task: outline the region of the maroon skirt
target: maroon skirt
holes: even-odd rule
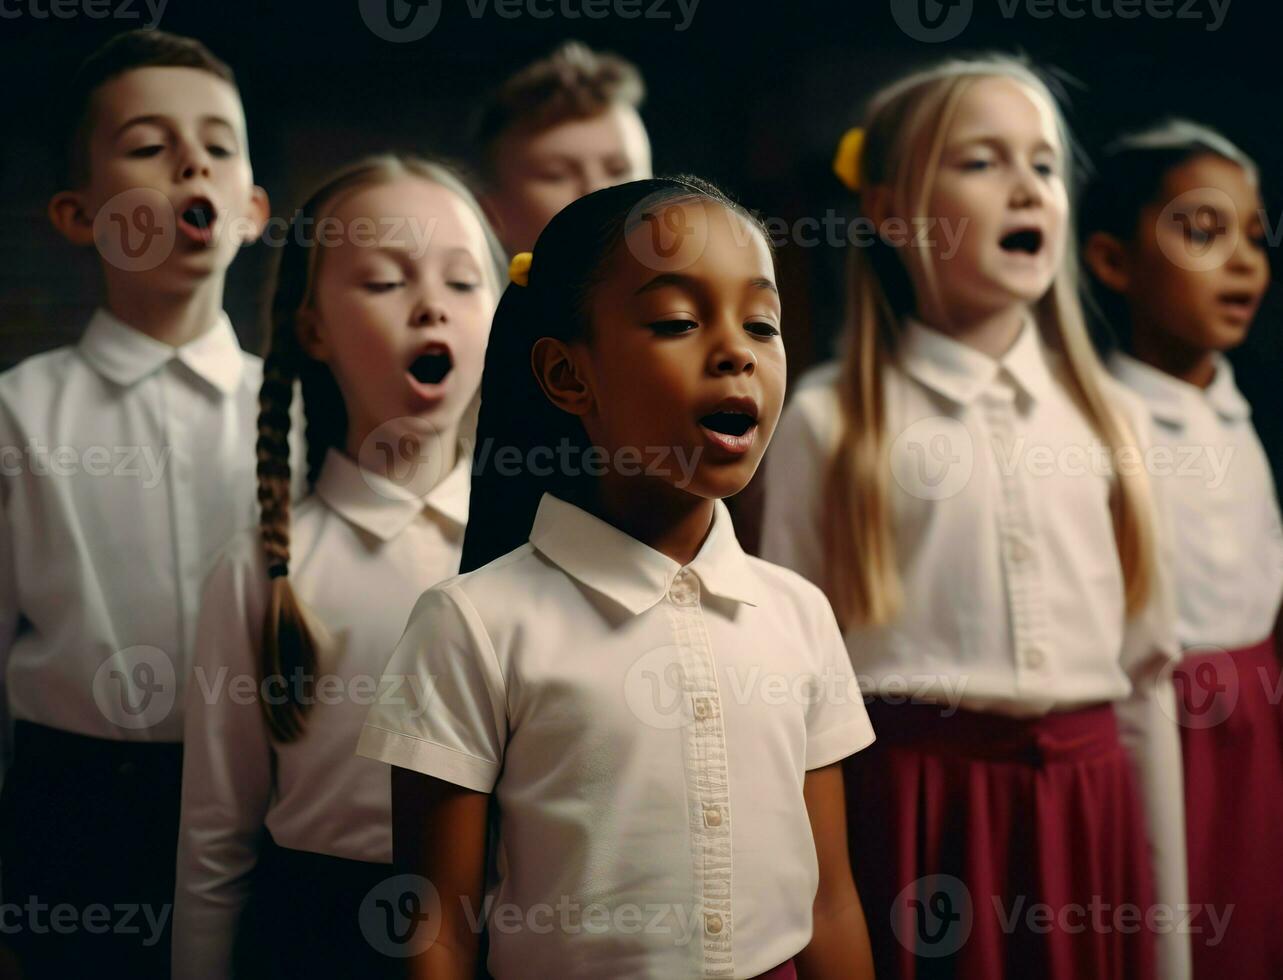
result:
[[[1187,654],[1173,675],[1179,699],[1184,767],[1190,903],[1194,908],[1190,924],[1194,976],[1200,980],[1232,977],[1236,980],[1277,980],[1283,976],[1283,801],[1283,709],[1280,705],[1280,668],[1273,638],[1240,650]]]
[[[1154,936],[1144,924],[1154,894],[1142,809],[1130,762],[1120,744],[1112,705],[1102,705],[1028,720],[961,710],[945,718],[942,705],[872,703],[867,707],[878,740],[845,762],[851,862],[865,912],[879,980],[943,977],[983,980],[1147,980],[1155,975]]]

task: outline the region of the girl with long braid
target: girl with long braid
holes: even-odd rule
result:
[[[261,526],[234,539],[206,583],[189,698],[175,910],[174,977],[370,977],[396,975],[399,962],[362,937],[357,911],[365,895],[389,874],[392,835],[387,770],[353,752],[368,706],[381,698],[414,698],[414,692],[379,685],[385,664],[418,594],[458,570],[468,506],[471,444],[478,386],[504,258],[482,213],[462,183],[441,165],[385,155],[362,161],[329,180],[297,213],[279,259],[260,406],[257,453]],[[306,418],[308,496],[291,514],[288,440],[296,382],[301,392]]]

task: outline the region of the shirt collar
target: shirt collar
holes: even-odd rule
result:
[[[416,495],[413,490],[361,467],[343,452],[330,448],[325,459],[314,490],[327,505],[346,520],[383,541],[391,540],[407,528],[424,508],[431,509],[461,530],[466,524],[469,508],[471,457],[461,452],[453,469],[424,496]]]
[[[126,324],[104,309],[97,309],[79,344],[80,352],[101,375],[118,385],[129,386],[151,374],[175,357],[189,369],[223,394],[230,394],[238,388],[244,365],[244,355],[228,317],[222,312],[211,327],[195,339],[177,348],[157,340]]]
[[[540,502],[530,536],[531,545],[578,582],[603,594],[635,615],[652,607],[664,597],[682,566],[672,559],[578,507],[545,492]],[[755,606],[763,600],[760,584],[736,538],[728,509],[720,499],[716,501],[711,529],[695,559],[687,566],[698,578],[704,590],[720,597]]]
[[[1185,425],[1190,411],[1205,403],[1224,421],[1240,421],[1251,417],[1250,406],[1237,387],[1229,360],[1218,354],[1214,358],[1215,370],[1212,381],[1206,389],[1201,389],[1121,351],[1115,351],[1109,357],[1109,368],[1116,378],[1143,398],[1155,419],[1175,425]]]
[[[996,359],[909,316],[899,346],[899,361],[905,372],[941,395],[961,405],[968,404],[1004,373],[1034,402],[1046,395],[1054,385],[1041,336],[1032,318],[1027,317],[1013,345],[1002,357]]]

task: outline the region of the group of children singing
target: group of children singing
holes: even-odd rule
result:
[[[227,267],[271,216],[254,178],[234,74],[195,40],[154,31],[118,34],[74,75],[64,182],[48,213],[64,238],[102,253],[103,299],[78,343],[33,357],[0,376],[0,448],[21,462],[33,446],[67,447],[76,472],[7,465],[0,487],[0,649],[8,724],[0,813],[4,937],[25,977],[644,978],[1275,978],[1282,975],[1283,713],[1276,638],[1283,587],[1283,534],[1271,471],[1225,353],[1243,342],[1270,279],[1257,166],[1219,132],[1179,119],[1123,136],[1100,152],[1079,196],[1073,143],[1054,92],[1024,61],[1000,56],[944,60],[886,85],[841,143],[834,168],[873,227],[949,225],[957,234],[851,247],[840,356],[787,385],[774,247],[756,213],[698,177],[652,178],[639,75],[626,61],[570,44],[506,82],[482,115],[479,193],[443,162],[393,154],[357,160],[310,193],[278,251],[263,360],[243,352],[222,305]],[[110,259],[102,216],[142,190],[171,209],[172,248],[149,268]],[[761,557],[741,549],[726,500],[744,489],[762,464]],[[96,449],[134,446],[163,462],[153,480],[91,472]],[[357,234],[392,226],[432,230],[426,238]],[[63,908],[66,928],[37,922]]]

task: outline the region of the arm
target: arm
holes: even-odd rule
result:
[[[874,975],[871,951],[864,915],[852,876],[849,861],[842,770],[839,762],[805,773],[804,795],[816,848],[819,870],[819,883],[813,907],[813,929],[811,941],[794,959],[800,978],[833,978],[837,980],[872,980]]]
[[[1174,566],[1172,518],[1162,478],[1150,479],[1155,546],[1155,573],[1147,606],[1126,622],[1120,661],[1132,684],[1130,696],[1115,704],[1121,741],[1132,761],[1146,815],[1146,827],[1155,885],[1154,900],[1174,916],[1188,903],[1187,867],[1182,750],[1177,720],[1179,716],[1170,665],[1179,662],[1181,652],[1176,633],[1176,616],[1171,571]],[[1188,980],[1192,971],[1189,935],[1173,929],[1156,936],[1158,975],[1166,980]],[[1139,448],[1143,451],[1153,443],[1147,410],[1127,392],[1120,392],[1120,400]]]
[[[1177,704],[1170,672],[1163,671],[1161,661],[1153,661],[1150,670],[1141,675],[1133,674],[1133,693],[1116,705],[1121,740],[1132,759],[1147,817],[1147,833],[1155,883],[1155,901],[1177,919],[1180,907],[1188,902],[1183,776],[1181,747],[1176,720]],[[1191,975],[1189,935],[1173,930],[1155,936],[1159,975],[1166,980],[1187,980]]]
[[[247,697],[244,677],[256,678],[266,584],[257,564],[235,559],[230,549],[211,573],[204,590],[198,625],[194,670],[187,680],[184,726],[184,754],[181,811],[177,853],[172,956],[174,980],[214,980],[231,977],[235,931],[248,894],[270,798],[272,748],[259,705],[257,683]]]
[[[480,930],[473,925],[482,921],[489,794],[474,791],[394,765],[391,778],[394,862],[398,873],[419,875],[434,886],[440,906],[436,938],[423,952],[410,960],[410,980],[474,980],[478,964]]]

